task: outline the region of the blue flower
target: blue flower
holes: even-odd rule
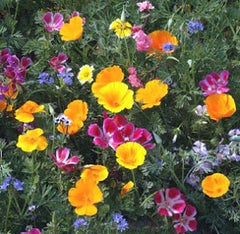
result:
[[[200,22],[196,20],[197,21],[189,21],[188,26],[188,32],[192,34],[195,34],[199,32],[199,31],[203,31],[204,27],[203,29],[203,24]]]
[[[39,80],[39,84],[50,84],[54,83],[54,80],[51,76],[50,78],[50,74],[45,72],[44,72],[40,74],[39,74],[38,78]]]
[[[7,188],[10,184],[12,178],[10,177],[6,177],[3,182],[1,186],[0,185],[0,190],[2,190],[7,191]]]
[[[15,177],[6,177],[3,182],[1,186],[0,185],[0,190],[8,191],[7,190],[7,189],[9,185],[13,185],[14,188],[18,191],[22,191],[24,189],[23,185],[24,183],[19,180],[14,178]]]
[[[74,228],[76,229],[81,227],[82,226],[87,226],[88,224],[88,222],[83,218],[79,218],[75,220],[73,224]]]
[[[72,85],[72,77],[75,75],[71,72],[69,71],[73,70],[71,68],[67,68],[64,72],[59,73],[57,76],[59,78],[63,78],[63,79],[65,83],[65,84],[70,85]]]
[[[175,46],[171,43],[169,42],[165,42],[167,43],[164,43],[162,47],[165,53],[169,53],[171,51],[175,50]]]
[[[14,188],[18,191],[20,191],[24,190],[23,183],[24,185],[24,183],[17,179],[14,179],[13,177],[13,184]]]
[[[122,231],[120,232],[127,230],[128,228],[128,224],[125,218],[122,217],[124,216],[119,213],[114,213],[113,216],[113,220],[114,221],[110,222],[110,225],[117,228],[117,230]]]

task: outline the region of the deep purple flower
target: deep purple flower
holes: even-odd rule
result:
[[[53,15],[53,13],[52,12],[48,12],[43,15],[42,20],[44,22],[44,26],[47,31],[49,32],[53,32],[54,30],[59,31],[64,24],[63,19],[63,18],[62,14],[58,13],[57,13]]]
[[[199,32],[199,31],[203,31],[204,27],[203,29],[203,24],[200,22],[196,20],[197,21],[189,21],[188,26],[188,32],[192,34],[195,34]]]

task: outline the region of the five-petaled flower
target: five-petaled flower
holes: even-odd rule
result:
[[[165,216],[173,216],[173,214],[178,214],[182,213],[186,205],[185,201],[182,197],[182,195],[180,191],[176,188],[175,187],[171,187],[171,188],[164,189],[157,191],[155,195],[154,194],[154,199],[158,207],[157,209],[159,214]]]
[[[74,168],[74,167],[79,161],[79,160],[78,156],[74,156],[70,158],[69,159],[70,149],[65,147],[64,147],[62,148],[58,148],[56,151],[56,155],[55,155],[51,153],[49,154],[52,158],[57,166],[63,170],[63,172],[68,173],[73,172]]]

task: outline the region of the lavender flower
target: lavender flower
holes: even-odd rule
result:
[[[194,145],[192,148],[194,152],[203,156],[209,155],[208,154],[208,149],[207,151],[205,143],[203,143],[200,141],[195,141],[193,145]]]
[[[88,222],[83,218],[79,218],[75,220],[73,224],[74,228],[76,229],[81,227],[82,226],[87,226],[88,224]]]
[[[7,190],[7,189],[9,185],[13,185],[14,188],[18,191],[22,191],[24,188],[23,183],[24,185],[24,183],[17,179],[13,177],[6,177],[3,182],[1,186],[0,185],[0,190],[8,191]]]
[[[67,68],[64,72],[59,73],[57,76],[58,78],[62,78],[64,80],[65,84],[70,85],[72,85],[72,77],[75,75],[71,72],[69,71],[73,70],[71,68]]]
[[[175,47],[172,43],[168,42],[167,42],[163,45],[163,49],[165,53],[169,53],[171,51],[175,50]]]
[[[194,173],[192,173],[187,177],[186,182],[193,187],[198,187],[199,185],[200,180],[199,176],[198,176]]]
[[[39,74],[38,78],[39,80],[39,84],[50,84],[54,83],[54,78],[50,77],[50,74],[45,72],[44,72],[40,74]]]
[[[10,184],[12,178],[10,177],[6,177],[3,182],[1,186],[0,185],[0,190],[2,190],[7,191],[7,188]]]
[[[200,22],[196,20],[197,21],[189,21],[188,26],[188,32],[192,34],[195,34],[199,32],[199,31],[203,31],[204,27],[203,29],[203,24]]]
[[[118,229],[121,233],[122,232],[128,229],[128,224],[125,218],[122,217],[124,216],[119,213],[114,213],[113,216],[113,220],[114,221],[110,222],[110,225],[117,228],[117,231]]]

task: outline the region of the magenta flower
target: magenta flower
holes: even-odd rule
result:
[[[129,66],[128,71],[130,75],[128,77],[129,83],[130,83],[132,87],[140,88],[144,86],[143,85],[141,79],[137,76],[137,72],[135,67],[130,67]]]
[[[140,8],[139,11],[142,12],[143,12],[154,9],[155,8],[149,1],[146,1],[142,2],[138,2],[136,5]]]
[[[174,227],[176,232],[179,233],[185,233],[189,231],[192,232],[196,230],[197,228],[197,222],[195,216],[197,213],[196,208],[193,206],[189,204],[186,207],[184,212],[182,213],[184,214],[175,214],[174,217]]]
[[[158,207],[157,209],[159,214],[165,216],[171,216],[174,214],[178,214],[182,213],[186,205],[185,201],[182,197],[182,195],[180,191],[177,188],[173,187],[171,188],[163,189],[156,192],[155,196],[154,194],[154,199]]]
[[[88,128],[88,135],[94,137],[93,142],[96,145],[98,145],[103,148],[107,148],[109,146],[115,150],[120,144],[131,141],[132,142],[137,142],[143,146],[148,149],[150,149],[154,148],[155,144],[150,142],[152,140],[152,136],[150,132],[143,128],[135,128],[135,127],[132,123],[127,121],[127,120],[124,116],[120,115],[115,115],[112,119],[108,117],[104,119],[103,124],[103,129],[102,129],[96,124],[91,124]]]
[[[74,168],[74,167],[79,161],[79,160],[78,156],[74,156],[69,159],[68,159],[69,157],[70,149],[65,147],[64,148],[60,148],[56,150],[56,157],[53,153],[49,154],[52,158],[57,166],[62,169],[65,173],[68,173],[73,172]]]
[[[22,232],[19,234],[41,234],[41,231],[37,228],[32,228],[32,229],[26,232]]]
[[[219,74],[215,72],[213,72],[209,74],[206,75],[204,80],[200,81],[199,84],[201,88],[204,92],[203,94],[205,97],[215,93],[219,93],[217,94],[228,92],[229,90],[230,89],[225,86],[229,83],[228,82],[229,71],[225,70]]]
[[[60,31],[61,27],[64,25],[63,18],[62,14],[58,13],[57,13],[53,15],[53,13],[52,12],[48,12],[43,15],[42,20],[44,22],[44,26],[47,31],[49,32],[53,32],[54,30],[59,31]]]
[[[66,70],[66,66],[62,65],[67,61],[68,58],[67,55],[61,52],[57,55],[59,56],[52,57],[49,62],[49,65],[54,69],[58,71],[58,73],[61,73],[65,71]]]

